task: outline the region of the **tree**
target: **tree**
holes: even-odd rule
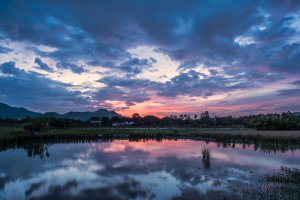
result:
[[[145,116],[143,119],[144,123],[144,125],[150,126],[154,126],[152,125],[156,126],[162,124],[160,123],[161,121],[158,117],[151,115],[147,115],[149,116]]]
[[[105,126],[111,126],[111,119],[110,121],[109,117],[102,117],[102,125]]]
[[[132,121],[134,122],[134,126],[142,126],[143,125],[143,121],[141,116],[137,113],[134,113],[132,116]]]
[[[200,120],[203,125],[207,127],[210,127],[210,119],[209,112],[207,111],[203,112],[205,113],[201,113]]]
[[[132,118],[141,118],[141,117],[138,113],[134,113],[132,116]]]
[[[124,121],[124,119],[118,116],[115,116],[111,117],[111,122],[114,123],[120,123]]]

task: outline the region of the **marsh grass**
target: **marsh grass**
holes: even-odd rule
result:
[[[21,135],[25,133],[24,129],[21,127],[0,127],[0,138],[4,138],[15,137],[19,135]]]
[[[254,141],[255,140],[276,141],[300,142],[300,131],[262,131],[240,130],[221,131],[215,130],[206,130],[195,128],[141,128],[137,127],[125,128],[109,128],[111,127],[94,128],[69,128],[53,129],[42,131],[37,134],[42,135],[93,135],[91,134],[101,135],[122,136],[127,135],[131,137],[170,137],[174,136],[191,137],[196,137],[207,138],[212,137],[220,141],[227,141],[231,139],[246,139]],[[17,133],[13,135],[15,136],[18,132],[22,136],[26,131],[20,127],[0,127],[0,139],[8,136],[12,133]]]
[[[281,167],[280,171],[277,173],[264,176],[255,187],[242,190],[242,196],[241,194],[242,199],[249,200],[263,199],[270,200],[299,200],[300,198],[300,169]]]
[[[272,175],[268,175],[266,176],[266,180],[269,182],[281,183],[294,184],[299,184],[299,190],[300,188],[300,169],[295,168],[281,167],[280,173],[279,173]]]
[[[211,155],[211,151],[209,149],[205,148],[203,149],[202,150],[202,164],[205,169],[210,169],[211,167],[210,161]]]

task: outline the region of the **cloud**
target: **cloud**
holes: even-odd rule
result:
[[[300,5],[295,1],[280,2],[280,6],[264,1],[249,0],[245,1],[216,2],[212,1],[193,1],[187,2],[167,0],[163,3],[159,1],[147,1],[140,3],[129,1],[125,5],[118,1],[91,1],[88,6],[84,2],[77,1],[71,4],[67,1],[53,2],[39,2],[33,6],[29,5],[25,7],[17,6],[12,3],[2,5],[5,10],[1,22],[3,32],[9,37],[15,40],[28,40],[34,43],[52,46],[59,48],[54,52],[47,55],[62,60],[64,56],[68,59],[75,58],[90,58],[102,63],[112,59],[121,59],[130,58],[126,50],[132,47],[143,44],[154,44],[171,57],[184,63],[189,62],[195,62],[210,65],[230,64],[235,61],[242,62],[245,58],[244,51],[258,55],[267,48],[269,52],[285,44],[288,35],[292,33],[292,29],[285,26],[286,22],[293,19],[293,17],[285,17],[291,13],[296,12]],[[267,46],[260,44],[256,44],[254,49],[247,46],[242,48],[235,42],[235,38],[242,36],[244,33],[255,40],[273,40],[277,42],[270,42]],[[291,63],[298,57],[289,59],[285,53],[283,62],[287,61]],[[264,30],[252,30],[257,26],[267,26]],[[48,12],[36,12],[42,9]],[[14,12],[23,14],[15,16]],[[104,20],[110,18],[110,23]],[[65,13],[66,8],[69,14]]]
[[[93,94],[93,98],[98,101],[103,102],[107,100],[114,101],[121,101],[125,102],[126,106],[132,106],[138,103],[141,103],[151,99],[149,94],[148,94],[143,90],[134,90],[126,91],[122,89],[120,89],[116,87],[103,87],[105,88],[101,88],[100,90]]]
[[[35,110],[66,112],[72,109],[84,108],[86,105],[90,105],[89,101],[81,96],[81,92],[72,90],[71,91],[72,85],[58,82],[45,77],[43,75],[33,72],[27,72],[16,67],[14,62],[8,62],[0,65],[0,72],[10,76],[2,76],[0,79],[0,94],[1,92],[0,101],[3,102],[7,102],[11,104],[21,106]]]
[[[152,64],[156,63],[158,61],[153,58],[147,59],[141,59],[134,57],[136,58],[130,58],[117,67],[119,69],[126,72],[136,74],[142,73],[144,69],[151,68]]]
[[[99,82],[106,84],[104,88],[98,88],[97,83],[92,89],[90,97],[100,99],[98,103],[110,100],[124,101],[128,106],[150,100],[153,94],[164,97],[175,97],[180,95],[208,97],[212,95],[239,90],[246,92],[250,89],[280,81],[300,74],[300,50],[298,37],[299,33],[300,5],[297,0],[289,0],[272,3],[266,0],[247,0],[243,1],[233,0],[224,2],[216,1],[202,1],[192,0],[188,2],[178,0],[152,1],[109,1],[105,0],[85,2],[77,0],[71,3],[66,0],[62,0],[58,2],[48,1],[35,2],[30,0],[25,6],[13,0],[0,2],[0,37],[10,42],[19,42],[27,46],[33,52],[38,69],[53,72],[53,69],[43,62],[44,58],[50,58],[56,62],[56,67],[60,69],[68,69],[77,74],[88,73],[98,67],[106,70]],[[147,77],[147,72],[154,66],[165,70],[160,76],[166,76],[169,72],[169,66],[154,59],[146,53],[142,59],[129,50],[140,46],[148,46],[155,50],[159,55],[166,56],[178,64],[176,75],[164,83],[158,83],[139,77]],[[8,63],[1,67],[1,73],[12,77],[19,73],[24,73]],[[0,45],[0,54],[12,55],[17,49],[8,45]],[[37,46],[45,46],[53,49],[48,51]],[[286,90],[278,93],[290,95]],[[52,79],[46,79],[52,84]]]
[[[210,65],[219,65],[230,64],[235,61],[240,62],[247,61],[247,55],[255,54],[260,58],[259,53],[268,52],[275,55],[276,51],[272,53],[275,48],[285,45],[288,35],[293,34],[293,29],[285,24],[295,18],[286,16],[290,13],[296,11],[299,6],[295,1],[287,1],[281,4],[281,8],[264,1],[231,1],[227,3],[207,1],[200,2],[196,1],[185,2],[169,0],[163,3],[159,1],[144,2],[140,4],[130,1],[125,5],[120,6],[119,1],[105,2],[106,7],[101,6],[101,2],[93,1],[87,6],[82,2],[77,1],[71,5],[68,1],[38,3],[34,6],[22,7],[14,7],[10,4],[5,5],[6,10],[4,14],[8,20],[2,22],[8,36],[16,40],[29,40],[35,43],[58,47],[58,51],[47,54],[60,60],[64,58],[70,59],[87,57],[100,63],[105,63],[112,58],[116,60],[130,58],[126,50],[140,44],[156,44],[160,50],[183,63],[195,62]],[[254,48],[248,47],[241,47],[235,42],[236,38],[242,37],[243,34],[249,35],[243,38],[252,38],[257,41]],[[295,58],[289,58],[286,52],[280,66],[273,66],[276,62],[268,64],[278,69],[285,62],[292,63],[297,60],[299,54],[295,53]],[[124,63],[129,71],[140,72],[139,68],[132,68]],[[15,12],[22,11],[22,17],[12,15],[12,8]],[[33,11],[46,8],[48,14]],[[264,30],[252,29],[257,26],[267,26]],[[64,8],[68,8],[70,17],[67,17]],[[105,18],[110,18],[110,24],[106,22]],[[164,16],[156,15],[164,12]],[[31,26],[33,22],[39,26]],[[270,39],[276,41],[267,43]],[[270,18],[265,17],[269,12]]]
[[[23,72],[23,70],[19,70],[21,69],[15,67],[15,62],[9,61],[11,62],[6,62],[1,64],[0,67],[0,72],[6,75],[17,75]]]
[[[293,81],[292,84],[295,85],[300,86],[300,80],[296,80],[298,81]]]
[[[290,43],[289,41],[292,36],[296,33],[296,29],[290,25],[296,18],[290,14],[290,15],[283,17],[273,21],[266,17],[267,22],[265,22],[263,30],[258,28],[249,30],[245,33],[252,36],[255,41],[255,44],[248,47],[242,48],[237,56],[238,58],[237,62],[241,65],[245,67],[265,67],[269,69],[269,71],[287,74],[291,75],[295,73],[300,73],[299,67],[300,51],[298,43]]]
[[[293,96],[299,96],[300,98],[300,88],[296,88],[298,89],[287,89],[279,90],[277,93],[278,96],[282,96],[286,97],[290,96],[288,97]]]
[[[64,62],[60,62],[58,63],[57,63],[56,67],[58,68],[65,69],[69,69],[73,72],[79,74],[83,73],[84,72],[85,72],[84,68],[78,66],[74,64]]]
[[[210,75],[205,74],[194,70],[189,70],[178,75],[163,83],[152,81],[145,79],[132,78],[104,77],[98,80],[98,82],[106,84],[107,86],[104,90],[97,95],[107,100],[110,98],[116,100],[122,100],[127,101],[127,105],[134,105],[135,103],[129,103],[136,99],[136,103],[140,103],[149,100],[154,95],[168,97],[175,97],[180,95],[195,96],[199,96],[205,98],[207,98],[213,95],[240,90],[251,89],[255,87],[260,87],[267,83],[271,83],[277,80],[281,80],[283,78],[279,75],[275,75],[271,74],[267,75],[259,73],[260,72],[251,71],[241,74],[237,69],[229,76],[226,74],[222,74],[216,71],[212,70]]]
[[[148,90],[152,90],[159,89],[162,85],[163,84],[159,83],[145,79],[127,78],[110,77],[112,76],[108,77],[104,77],[98,80],[98,82],[103,83],[104,83],[110,87],[114,87],[118,86],[128,88],[135,90],[141,89],[144,88]]]
[[[0,54],[5,54],[13,52],[13,49],[8,48],[3,46],[0,46]]]
[[[181,73],[180,75],[174,77],[169,81],[166,82],[159,94],[163,96],[174,97],[178,95],[200,96],[205,97],[211,96],[217,93],[227,92],[239,89],[243,89],[255,86],[250,84],[243,80],[244,76],[236,76],[231,78],[227,78],[221,75],[210,76],[208,77],[198,72],[193,70],[189,70],[189,71],[185,73]]]
[[[38,66],[36,68],[50,72],[53,72],[53,69],[49,67],[46,63],[42,62],[42,60],[41,59],[37,57],[37,59],[36,57],[34,61]]]
[[[292,103],[290,104],[284,105],[276,107],[276,110],[283,112],[291,111],[292,112],[299,112],[300,110],[300,104],[298,103]]]
[[[111,100],[124,101],[128,107],[130,106],[150,100],[153,93],[157,93],[155,92],[162,88],[163,84],[145,79],[128,78],[108,77],[104,77],[97,81],[103,83],[107,85],[107,87],[101,89],[95,93],[95,99],[100,100],[98,99],[105,100]]]

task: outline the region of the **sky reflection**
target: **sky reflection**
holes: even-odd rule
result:
[[[273,172],[283,166],[300,168],[299,160],[300,154],[299,150],[292,151],[288,150],[283,153],[266,153],[260,150],[254,151],[252,145],[244,147],[240,144],[236,144],[234,148],[224,148],[216,143],[193,140],[172,140],[137,142],[125,140],[114,140],[110,142],[104,142],[69,144],[57,144],[47,145],[48,156],[31,156],[23,149],[8,150],[0,153],[0,199],[94,199],[98,197],[105,199],[176,199],[181,198],[192,199],[213,197],[218,198],[227,194],[244,185],[255,184],[259,175]],[[210,168],[206,169],[202,162],[202,151],[205,147],[211,152],[210,163]]]

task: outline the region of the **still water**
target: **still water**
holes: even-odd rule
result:
[[[259,178],[265,174],[274,173],[282,166],[293,168],[300,168],[300,152],[298,148],[264,148],[252,145],[234,144],[228,145],[197,140],[164,140],[160,141],[152,140],[141,141],[115,140],[105,142],[101,141],[86,143],[74,143],[28,144],[21,147],[7,149],[0,152],[0,199],[52,199],[163,199],[219,199],[237,197],[245,187],[254,187],[259,182]],[[204,151],[210,152],[210,156],[205,158]]]

